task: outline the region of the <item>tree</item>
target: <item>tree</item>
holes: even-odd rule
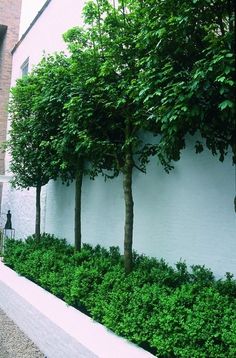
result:
[[[88,175],[92,179],[104,170],[111,170],[111,161],[107,154],[109,145],[104,134],[107,130],[107,126],[106,121],[109,121],[107,112],[98,100],[95,88],[98,60],[98,55],[87,32],[82,29],[77,28],[69,31],[63,36],[68,43],[72,54],[70,58],[70,74],[71,78],[70,97],[64,107],[64,117],[59,129],[60,135],[54,140],[54,145],[62,161],[61,165],[63,170],[61,174],[63,182],[69,182],[75,180],[75,249],[79,251],[81,248],[82,237],[81,228],[81,198],[83,179],[84,175]]]
[[[42,186],[48,183],[49,180],[57,177],[59,171],[57,153],[51,144],[52,140],[57,133],[57,129],[62,115],[62,110],[65,97],[66,60],[63,55],[58,54],[44,59],[37,65],[29,75],[21,79],[17,80],[16,86],[11,91],[11,97],[9,109],[11,120],[10,139],[7,141],[6,146],[11,155],[10,168],[14,175],[12,183],[15,188],[23,188],[36,187],[36,214],[35,233],[36,237],[40,237],[40,195]]]
[[[74,242],[76,251],[80,251],[82,242],[81,221],[81,200],[83,179],[84,175],[88,175],[93,179],[101,170],[106,168],[106,164],[104,159],[103,148],[104,143],[98,136],[102,129],[100,126],[100,114],[97,110],[96,117],[92,117],[91,113],[95,104],[94,100],[90,99],[88,91],[84,85],[87,82],[88,72],[83,68],[86,63],[81,56],[78,68],[76,66],[76,72],[73,71],[74,64],[72,63],[71,73],[72,75],[72,83],[70,95],[70,100],[65,104],[64,111],[64,117],[58,129],[58,135],[54,137],[52,144],[57,152],[58,158],[60,158],[60,173],[59,175],[64,183],[75,181],[75,204],[74,227]]]
[[[150,155],[155,153],[155,146],[142,142],[140,132],[149,128],[149,123],[145,120],[145,116],[138,109],[134,99],[133,89],[139,70],[136,65],[137,60],[135,38],[139,30],[136,22],[137,16],[132,14],[132,1],[123,1],[113,2],[112,6],[109,1],[102,0],[88,2],[84,9],[85,29],[77,28],[70,30],[65,37],[72,55],[74,71],[77,75],[77,86],[78,96],[73,97],[70,107],[79,100],[79,106],[76,104],[74,113],[87,121],[85,125],[87,134],[93,132],[90,137],[93,144],[97,143],[97,149],[104,159],[97,162],[99,169],[113,169],[113,176],[122,173],[125,205],[124,250],[124,261],[126,272],[130,272],[132,268],[132,252],[134,205],[132,189],[132,178],[134,167],[144,171]]]

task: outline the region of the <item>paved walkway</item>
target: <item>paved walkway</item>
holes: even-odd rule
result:
[[[79,311],[68,305],[64,302],[30,281],[20,276],[0,262],[0,307],[40,349],[47,358],[93,358],[97,357],[104,358],[149,358],[154,356],[124,339],[115,335],[107,329]]]
[[[18,326],[16,326],[12,320],[10,320],[8,316],[0,309],[0,358],[45,358],[45,356],[31,340],[20,330]]]

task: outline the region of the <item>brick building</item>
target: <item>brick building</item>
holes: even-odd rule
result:
[[[20,18],[21,8],[21,4],[22,0],[0,0],[0,143],[6,140],[6,136],[7,122],[7,108],[11,78],[12,56],[11,51],[18,39],[19,31]],[[4,173],[4,153],[0,152],[0,175]],[[1,203],[2,187],[2,183],[0,183],[0,201]]]

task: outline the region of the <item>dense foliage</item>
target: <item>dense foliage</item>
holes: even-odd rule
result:
[[[182,262],[177,263],[175,268],[170,267],[164,261],[135,254],[133,272],[127,276],[121,264],[122,258],[118,249],[113,247],[107,250],[99,246],[94,248],[85,244],[80,252],[75,252],[73,247],[62,240],[58,240],[52,236],[43,234],[40,241],[31,236],[25,241],[6,240],[4,259],[5,263],[15,270],[43,287],[72,305],[88,313],[96,320],[104,324],[119,335],[123,336],[154,353],[161,358],[188,357],[219,358],[232,358],[236,356],[236,282],[229,273],[224,280],[215,280],[211,271],[201,266],[193,266],[190,273],[187,269],[186,264]]]
[[[25,188],[36,187],[36,235],[40,235],[40,197],[41,187],[59,175],[60,171],[60,158],[54,146],[52,146],[53,139],[57,136],[61,119],[63,115],[63,108],[66,97],[69,80],[67,73],[68,62],[64,55],[59,54],[42,59],[40,63],[26,76],[17,80],[16,86],[11,89],[11,95],[9,107],[9,112],[11,119],[10,137],[6,144],[7,149],[11,155],[10,169],[14,174],[12,185],[17,188]]]
[[[138,9],[142,30],[138,33],[137,46],[140,54],[138,58],[140,69],[137,88],[138,92],[137,101],[145,106],[149,119],[156,122],[161,129],[162,137],[158,151],[159,159],[168,168],[170,162],[174,157],[175,161],[180,158],[180,152],[185,146],[185,134],[199,132],[202,136],[196,143],[196,152],[202,151],[205,145],[223,161],[226,154],[233,153],[233,160],[236,161],[235,94],[235,42],[234,38],[235,28],[235,22],[233,1],[223,0],[170,0],[166,1],[158,0],[142,0]]]

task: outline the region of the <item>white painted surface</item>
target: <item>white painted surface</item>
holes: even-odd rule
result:
[[[190,264],[204,264],[213,270],[217,277],[224,275],[227,271],[232,272],[236,277],[236,216],[233,208],[234,188],[234,170],[229,157],[222,163],[212,156],[206,151],[196,156],[189,140],[188,148],[183,152],[182,159],[176,163],[175,168],[170,174],[166,174],[162,168],[158,166],[154,158],[151,162],[145,175],[136,171],[133,178],[134,194],[134,249],[138,252],[164,259],[172,265],[181,259]],[[92,181],[85,177],[83,186],[82,207],[82,226],[83,242],[94,244],[100,244],[106,246],[123,246],[124,207],[121,177],[111,181],[104,182],[103,178],[99,177]],[[51,182],[47,189],[46,221],[45,226],[46,231],[68,239],[73,244],[73,237],[74,186],[65,187],[56,182]]]
[[[25,300],[51,321],[61,328],[72,337],[76,339],[80,343],[99,357],[104,358],[117,358],[124,357],[137,358],[154,357],[152,354],[138,347],[124,339],[117,336],[102,325],[96,322],[89,317],[72,307],[40,287],[23,277],[18,276],[15,272],[7,267],[0,261],[0,282],[2,282],[13,290],[17,294]],[[38,332],[39,335],[44,333],[42,332]],[[11,301],[7,304],[11,305]],[[25,315],[27,318],[27,310]],[[27,322],[30,326],[30,321]]]
[[[0,175],[0,183],[8,183],[12,178],[12,176],[8,175]]]
[[[47,198],[45,210],[46,214],[45,219],[45,231],[52,233],[62,238],[67,238],[70,243],[74,242],[73,241],[73,234],[74,228],[73,224],[74,208],[74,184],[67,186],[63,185],[59,182],[50,181],[47,187]]]
[[[29,56],[29,68],[38,63],[44,54],[52,53],[58,51],[66,51],[66,45],[61,36],[69,29],[75,26],[82,25],[82,20],[81,18],[82,10],[85,0],[52,0],[33,26],[13,55],[12,76],[12,85],[14,85],[16,79],[21,77],[21,66]]]
[[[17,190],[13,189],[9,183],[4,183],[3,186],[2,209],[2,213],[7,213],[8,210],[10,210],[12,215],[12,227],[15,229],[16,237],[21,238],[25,237],[34,233],[35,227],[35,189],[33,188],[29,190]]]
[[[181,258],[191,264],[204,264],[213,269],[216,275],[221,276],[228,270],[236,275],[236,217],[233,208],[233,200],[235,193],[235,174],[230,158],[226,158],[225,162],[221,163],[206,151],[196,156],[190,139],[187,148],[183,153],[182,158],[176,165],[174,171],[168,174],[152,160],[147,171],[147,175],[135,172],[133,181],[134,187],[135,214],[134,235],[134,249],[141,253],[166,259],[169,263],[174,264]],[[97,178],[94,182],[86,178],[83,187],[83,208],[82,219],[83,241],[107,246],[118,245],[122,247],[123,236],[124,208],[122,186],[122,177],[105,183],[102,178]],[[30,65],[38,63],[44,51],[47,53],[66,48],[60,35],[71,27],[81,23],[81,9],[84,1],[70,0],[52,0],[48,7],[35,24],[15,52],[13,58],[13,70],[12,85],[20,74],[20,67],[26,58],[30,56]],[[42,229],[61,237],[67,238],[73,244],[74,186],[66,187],[57,182],[51,182],[47,187],[42,196]],[[12,220],[18,237],[24,237],[34,232],[34,224],[35,212],[34,207],[35,199],[34,190],[20,192],[13,191],[4,183],[2,211],[6,213],[9,208],[12,213]]]
[[[33,17],[35,17],[38,12],[44,4],[45,2],[45,0],[33,0],[35,1],[29,0],[22,0],[21,16],[20,27],[19,35],[21,36],[26,30],[32,21]]]

